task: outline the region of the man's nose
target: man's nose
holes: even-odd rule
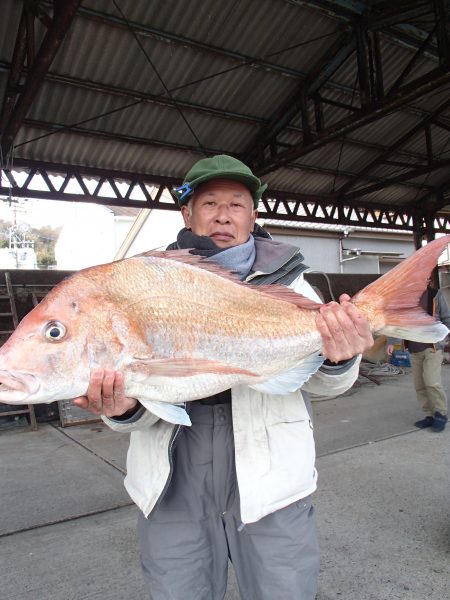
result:
[[[225,223],[229,221],[230,220],[228,207],[224,206],[221,206],[217,208],[216,216],[216,220],[221,223]]]

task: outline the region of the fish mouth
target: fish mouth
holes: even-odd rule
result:
[[[36,376],[26,373],[7,371],[0,371],[0,401],[9,404],[21,404],[26,403],[27,399],[38,391],[40,386],[40,383]]]

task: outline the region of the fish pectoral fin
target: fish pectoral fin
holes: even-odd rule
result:
[[[274,377],[265,381],[255,384],[249,384],[251,388],[263,393],[279,395],[286,395],[296,391],[318,370],[326,358],[317,351],[303,360],[293,368]]]
[[[214,374],[235,374],[256,377],[256,374],[244,369],[216,361],[204,359],[183,358],[183,359],[174,358],[162,359],[144,359],[135,359],[130,363],[129,368],[132,372],[143,374],[147,376],[172,377],[186,377],[209,373]]]
[[[192,424],[188,415],[183,406],[159,401],[147,400],[139,399],[140,402],[145,408],[158,417],[170,423],[188,426]]]

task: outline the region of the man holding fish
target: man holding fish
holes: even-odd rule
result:
[[[93,370],[87,394],[74,400],[77,405],[100,415],[113,430],[131,432],[126,488],[141,510],[138,525],[143,573],[153,600],[221,600],[226,592],[228,559],[232,560],[242,598],[258,600],[313,600],[316,596],[319,556],[311,496],[316,488],[315,456],[311,407],[306,393],[332,397],[346,391],[357,377],[360,354],[374,343],[367,317],[344,294],[339,302],[322,306],[314,318],[322,340],[322,349],[288,370],[254,386],[240,384],[185,405],[191,423],[147,410],[143,404],[125,393],[124,374],[114,368]],[[171,248],[185,249],[204,257],[253,285],[280,284],[317,302],[321,301],[302,276],[305,268],[299,248],[273,241],[255,222],[260,198],[266,188],[245,164],[229,156],[222,155],[198,161],[189,171],[182,186],[175,191],[185,224]],[[232,352],[251,343],[256,357],[261,351],[259,337],[236,331]],[[202,308],[194,299],[184,322],[179,323],[180,353],[184,329]],[[211,349],[231,343],[230,338],[221,334],[219,322],[210,339]],[[217,377],[212,366],[204,377]],[[175,387],[178,373],[174,367],[172,382]],[[255,310],[254,324],[263,317]],[[227,313],[225,296],[221,313]]]

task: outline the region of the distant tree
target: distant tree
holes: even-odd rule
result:
[[[61,228],[53,228],[49,226],[45,226],[38,229],[32,228],[27,237],[35,242],[34,246],[36,254],[38,266],[41,268],[47,267],[56,263],[55,254],[55,245],[59,235]]]
[[[12,224],[5,221],[0,219],[0,248],[3,248],[8,247],[9,243],[8,229],[10,226]]]
[[[37,263],[39,268],[45,268],[56,263],[55,254],[55,245],[62,227],[54,228],[50,226],[44,226],[40,228],[32,228],[24,234],[24,238],[30,241],[34,241],[34,247],[36,254]],[[9,229],[13,224],[0,219],[0,248],[9,247]]]

